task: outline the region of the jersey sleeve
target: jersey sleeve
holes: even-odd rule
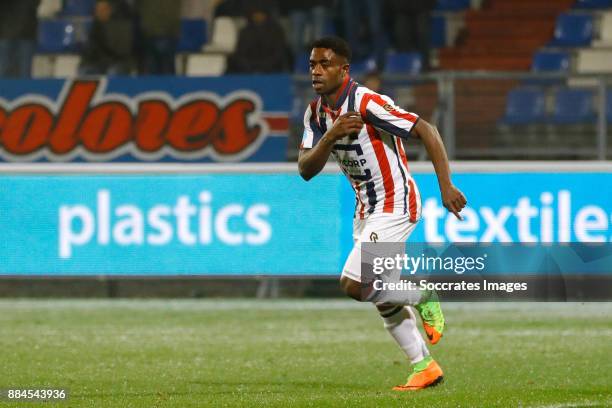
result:
[[[419,119],[418,115],[406,111],[396,105],[392,99],[387,96],[374,93],[368,93],[363,96],[360,108],[361,114],[365,121],[378,128],[391,134],[404,138],[408,138],[413,128]]]
[[[318,125],[316,118],[316,113],[313,113],[313,104],[310,104],[307,108],[304,115],[304,132],[302,137],[302,141],[300,145],[300,149],[309,149],[313,147],[318,141],[322,136],[321,131]]]

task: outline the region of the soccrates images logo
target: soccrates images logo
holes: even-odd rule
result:
[[[258,94],[245,90],[238,90],[221,97],[214,93],[202,91],[191,92],[176,98],[166,92],[154,90],[131,96],[106,92],[106,79],[67,81],[58,97],[54,98],[36,94],[26,94],[9,102],[0,98],[0,155],[4,160],[17,161],[45,159],[56,161],[67,161],[78,157],[91,161],[105,161],[129,154],[141,160],[157,160],[166,156],[182,159],[196,159],[209,156],[217,161],[238,161],[248,157],[257,150],[268,134],[268,125],[262,116],[262,102]]]

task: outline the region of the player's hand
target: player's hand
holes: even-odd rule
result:
[[[344,137],[350,134],[356,134],[360,132],[363,127],[364,123],[361,116],[358,112],[347,112],[346,114],[340,115],[334,123],[332,127],[328,132],[329,136],[335,141]]]
[[[462,192],[453,185],[452,184],[447,187],[441,190],[442,201],[444,206],[448,211],[453,213],[459,220],[463,219],[460,214],[461,210],[466,206],[467,202],[466,198]]]

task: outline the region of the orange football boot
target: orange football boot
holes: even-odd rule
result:
[[[409,376],[405,385],[400,385],[393,387],[393,391],[414,391],[437,385],[443,380],[443,371],[437,363],[430,355],[415,365],[413,373]]]
[[[441,309],[441,307],[437,293],[435,291],[431,291],[424,302],[413,306],[419,313],[421,317],[424,330],[430,343],[433,345],[438,343],[442,336],[445,326],[445,319]]]

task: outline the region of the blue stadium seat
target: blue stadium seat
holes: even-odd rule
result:
[[[336,28],[334,21],[331,17],[327,16],[323,24],[323,35],[326,36],[333,36],[337,35]]]
[[[63,6],[61,12],[61,16],[92,16],[95,6],[96,0],[63,0]]]
[[[512,90],[507,97],[505,114],[500,123],[506,125],[523,125],[541,123],[545,122],[545,96],[543,90],[536,88],[526,87]]]
[[[439,15],[432,16],[431,29],[431,36],[430,34],[431,42],[431,46],[434,48],[440,48],[446,46],[446,38],[447,26],[446,17]]]
[[[359,75],[374,71],[378,68],[374,58],[370,58],[364,60],[352,62],[350,66],[350,74],[354,76],[355,75]]]
[[[387,55],[385,70],[386,73],[401,74],[408,74],[415,75],[420,73],[422,68],[422,59],[420,54],[415,52],[411,52],[409,53],[392,53]]]
[[[559,125],[579,124],[588,123],[594,123],[596,119],[596,114],[594,110],[593,101],[594,92],[592,90],[582,89],[561,88],[555,93],[554,109],[550,119],[551,123]]]
[[[557,18],[553,41],[549,45],[553,46],[570,47],[589,46],[593,37],[593,16],[586,14],[560,14]]]
[[[77,30],[75,26],[70,20],[54,19],[44,19],[39,22],[38,31],[38,51],[45,53],[74,52],[78,50]]]
[[[570,62],[570,58],[569,53],[562,51],[539,51],[534,56],[532,66],[532,71],[537,72],[565,72],[569,70]]]
[[[466,9],[470,7],[470,0],[438,0],[435,10],[438,11],[442,11],[446,12],[451,11],[460,11]]]
[[[577,9],[603,9],[612,7],[612,0],[577,0],[573,7]]]
[[[206,21],[202,19],[181,19],[181,29],[179,41],[177,47],[178,51],[193,52],[200,51],[202,47],[206,42]]]
[[[310,70],[309,64],[309,60],[310,54],[305,52],[295,56],[294,63],[294,73],[299,74],[309,74]]]

